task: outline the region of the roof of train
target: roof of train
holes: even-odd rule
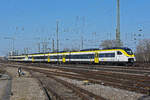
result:
[[[101,50],[105,50],[114,49],[124,49],[122,50],[131,49],[127,47],[112,47],[110,48],[104,48]]]

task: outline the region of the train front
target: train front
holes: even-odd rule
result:
[[[127,54],[126,56],[128,57],[128,63],[132,64],[136,61],[135,56],[131,49],[129,48],[124,48],[124,49]]]

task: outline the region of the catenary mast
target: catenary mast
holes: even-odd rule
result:
[[[120,47],[121,45],[120,32],[120,0],[117,0],[117,22],[116,35],[117,46]]]

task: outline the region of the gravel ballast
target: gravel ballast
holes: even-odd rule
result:
[[[62,77],[56,77],[59,78],[70,83],[74,84],[79,87],[83,87],[82,88],[94,93],[94,94],[99,95],[109,100],[138,100],[141,96],[142,98],[143,94],[133,92],[125,90],[113,88],[113,87],[106,86],[102,85],[89,83],[88,85],[84,85],[84,82],[82,81],[74,80]]]

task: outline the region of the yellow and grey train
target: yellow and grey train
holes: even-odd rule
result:
[[[74,52],[73,51],[67,52],[55,52],[47,53],[31,54],[27,54],[15,56],[8,56],[8,60],[10,61],[27,62],[40,62],[57,63],[57,62],[64,63],[79,63],[102,64],[133,64],[136,60],[134,55],[131,49],[130,48],[122,47],[115,47],[113,48],[107,48],[99,50],[100,49],[87,49]]]

